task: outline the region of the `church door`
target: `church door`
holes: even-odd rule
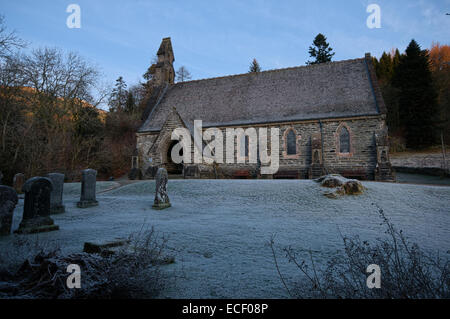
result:
[[[165,164],[167,171],[170,174],[182,174],[183,167],[183,163],[177,164],[172,161],[171,154],[173,147],[179,142],[175,140],[176,141],[171,141],[171,143],[168,149],[167,154],[167,161]],[[180,153],[181,157],[183,154],[183,150],[181,150]]]

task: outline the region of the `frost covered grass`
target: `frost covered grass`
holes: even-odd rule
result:
[[[291,297],[296,298],[332,298],[375,299],[379,298],[390,299],[424,299],[439,298],[446,299],[450,298],[450,261],[448,257],[442,257],[439,252],[432,254],[423,252],[417,243],[410,243],[405,237],[402,230],[397,230],[387,217],[382,209],[378,208],[387,237],[379,240],[375,243],[371,243],[361,240],[359,236],[351,238],[342,236],[344,249],[328,260],[325,270],[318,270],[314,261],[314,254],[309,252],[309,259],[299,259],[294,249],[287,247],[283,249],[287,260],[296,266],[301,277],[294,282],[288,283],[279,269],[277,256],[274,246],[274,238],[270,241],[274,262],[282,283]],[[369,280],[367,270],[369,265],[376,265],[381,272],[379,287],[369,289],[367,282]]]
[[[367,182],[362,183],[367,189],[365,194],[335,199],[329,199],[322,195],[327,190],[311,180],[169,180],[168,193],[173,207],[160,211],[152,210],[155,187],[154,181],[140,181],[97,194],[99,206],[86,209],[77,208],[76,203],[79,199],[79,183],[66,188],[64,199],[66,213],[52,216],[60,231],[39,234],[40,240],[58,244],[65,255],[82,251],[84,242],[101,240],[106,241],[123,238],[140,229],[142,224],[149,224],[170,239],[165,248],[167,253],[175,257],[175,263],[163,267],[162,271],[183,274],[174,284],[163,290],[159,298],[284,298],[290,297],[281,283],[275,268],[270,248],[267,244],[272,234],[276,235],[276,250],[290,245],[295,249],[299,258],[307,258],[310,250],[314,253],[316,266],[321,269],[325,268],[327,262],[343,245],[339,231],[349,237],[357,235],[372,244],[384,233],[384,228],[380,223],[378,211],[371,204],[376,203],[385,210],[386,216],[414,242],[418,242],[425,252],[441,251],[443,255],[450,250],[450,188],[443,187]],[[280,260],[279,267],[288,280],[296,280],[298,269],[286,260]],[[17,228],[20,222],[23,206],[22,198],[15,211],[12,228]],[[0,249],[11,244],[14,237],[22,238],[30,235],[15,235],[0,239]],[[98,182],[100,188],[103,182]]]

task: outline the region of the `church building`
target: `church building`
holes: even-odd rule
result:
[[[386,109],[376,77],[370,54],[366,54],[363,58],[234,75],[175,83],[174,55],[170,38],[164,38],[157,53],[157,62],[150,67],[152,92],[145,121],[137,133],[137,152],[132,164],[141,170],[143,178],[153,178],[158,167],[166,167],[169,176],[187,178],[281,178],[304,179],[316,178],[324,174],[337,173],[347,177],[370,180],[393,181],[395,177],[389,159],[389,149],[386,122]],[[170,138],[174,128],[184,127],[193,133],[194,120],[201,120],[203,130],[214,127],[223,131],[223,137],[227,128],[279,128],[279,170],[271,175],[260,175],[260,163],[173,163],[171,156],[171,150],[177,142]]]

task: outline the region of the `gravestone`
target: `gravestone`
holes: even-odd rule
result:
[[[14,232],[24,234],[44,232],[58,230],[59,226],[55,225],[53,219],[49,218],[50,212],[50,198],[53,187],[52,182],[49,178],[41,177],[34,177],[27,180],[23,185],[22,190],[25,194],[23,217],[22,221],[19,226],[19,229]]]
[[[140,169],[138,168],[132,168],[129,173],[128,176],[129,179],[132,180],[138,179],[142,179],[142,174]]]
[[[80,200],[76,205],[80,208],[85,208],[99,205],[96,199],[96,179],[97,171],[92,169],[86,169],[82,171],[81,191],[81,195]]]
[[[145,172],[144,177],[145,178],[154,178],[156,175],[158,168],[158,166],[149,166]]]
[[[155,178],[156,185],[156,189],[154,203],[152,207],[153,209],[157,209],[159,210],[167,208],[171,206],[168,195],[167,194],[167,190],[168,174],[166,169],[164,168],[159,168],[157,171]]]
[[[13,187],[17,193],[18,194],[22,194],[22,188],[25,182],[25,175],[22,173],[17,173],[13,178]]]
[[[12,221],[14,209],[18,202],[18,197],[16,192],[13,188],[8,186],[0,185],[0,236],[9,235],[11,232]]]
[[[53,189],[51,193],[50,202],[50,206],[51,214],[57,214],[64,213],[65,211],[65,207],[62,203],[63,192],[64,182],[64,174],[58,173],[50,173],[46,176],[52,181],[53,187]]]

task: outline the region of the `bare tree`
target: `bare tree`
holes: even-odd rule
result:
[[[177,81],[179,82],[183,82],[192,78],[190,72],[185,68],[187,67],[181,66],[177,71],[176,73],[177,77]]]
[[[12,50],[15,48],[21,48],[25,47],[26,43],[21,39],[19,38],[15,32],[16,31],[8,31],[7,26],[6,28],[5,20],[3,15],[0,15],[0,57],[3,58],[10,54],[12,54]]]
[[[87,108],[96,109],[89,102],[94,103],[98,102],[94,91],[99,74],[96,68],[89,65],[85,60],[75,53],[64,54],[61,50],[44,48],[35,50],[31,54],[12,56],[5,60],[0,71],[0,121],[2,128],[0,133],[2,144],[0,159],[2,171],[7,171],[11,175],[18,171],[23,171],[27,176],[37,175],[52,170],[59,169],[67,172],[78,167],[91,158],[92,152],[98,145],[101,132],[80,136],[77,126],[77,114],[84,114],[83,109]],[[85,126],[92,122],[87,122],[83,127],[83,132],[90,131]],[[91,116],[98,117],[97,112],[90,112]],[[93,124],[99,127],[98,121]]]

